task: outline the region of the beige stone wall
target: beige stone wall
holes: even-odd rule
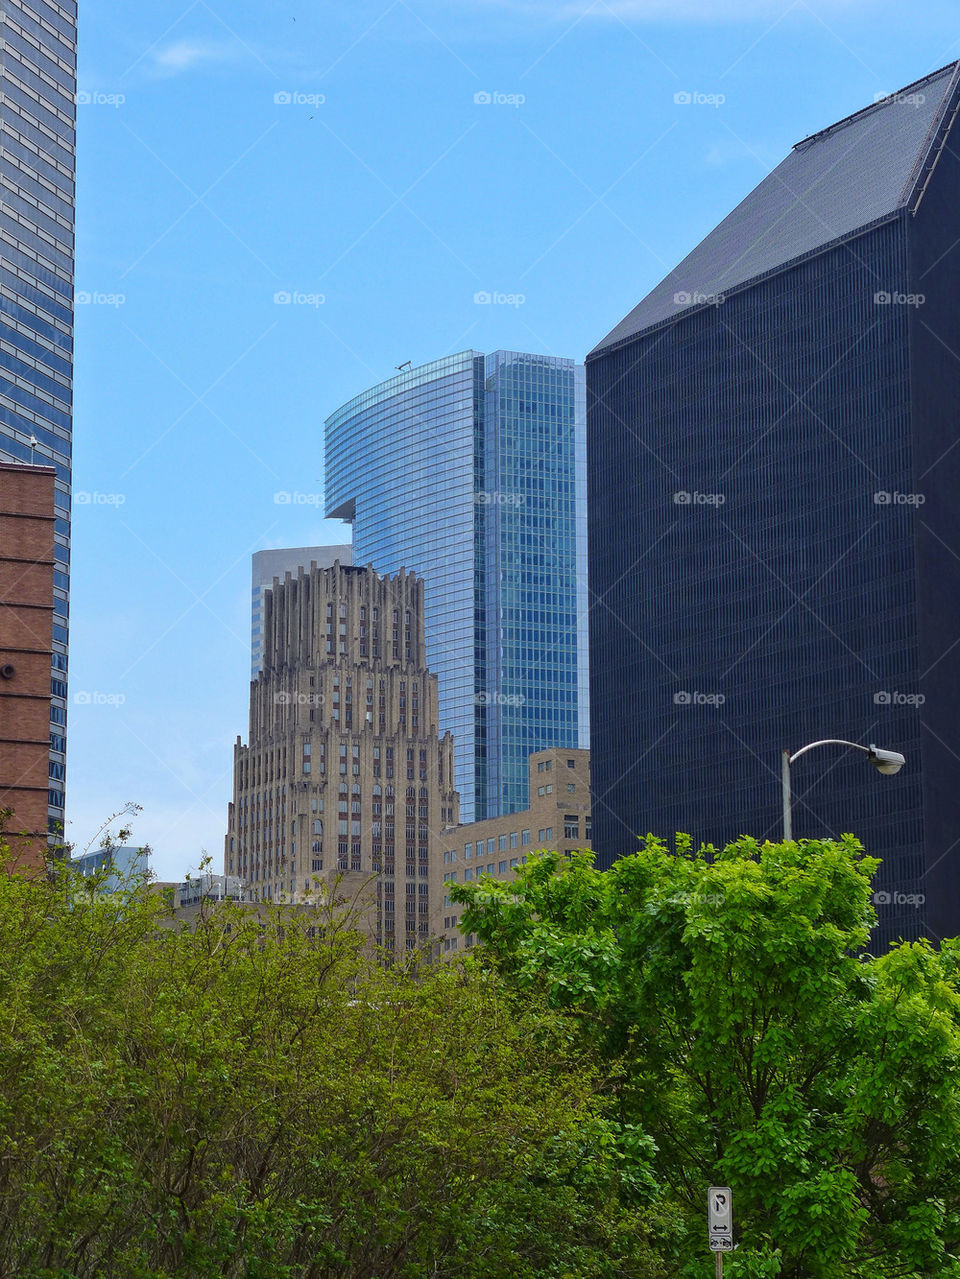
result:
[[[449,829],[443,832],[443,852],[436,865],[434,895],[438,901],[439,933],[443,954],[468,948],[473,940],[462,935],[458,926],[463,908],[449,901],[450,883],[476,882],[482,873],[503,881],[514,878],[517,866],[532,852],[543,849],[565,852],[591,847],[589,751],[552,749],[533,753],[529,758],[530,808],[521,812]]]

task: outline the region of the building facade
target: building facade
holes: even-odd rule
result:
[[[0,462],[0,810],[13,810],[6,828],[12,858],[18,867],[35,871],[43,866],[46,852],[51,783],[49,775],[50,745],[50,666],[52,646],[56,472],[52,468]]]
[[[326,514],[352,524],[355,560],[389,573],[409,568],[423,577],[427,592],[427,658],[439,682],[440,728],[453,733],[457,744],[457,784],[465,818],[481,818],[523,809],[527,803],[527,757],[547,745],[586,746],[588,735],[585,418],[583,369],[571,360],[503,351],[487,356],[467,351],[403,372],[346,403],[326,423],[325,473]]]
[[[452,737],[438,732],[437,681],[426,665],[424,631],[424,582],[410,572],[385,577],[372,570],[339,565],[298,571],[266,593],[264,614],[264,666],[251,691],[249,745],[235,745],[234,796],[229,812],[224,874],[242,879],[247,900],[302,903],[331,897],[344,877],[354,876],[357,885],[376,884],[378,940],[386,950],[411,950],[426,941],[433,932],[430,868],[441,851],[441,830],[458,820]]]
[[[133,887],[141,881],[146,882],[150,874],[150,847],[114,846],[109,845],[76,856],[71,859],[71,864],[76,871],[86,878],[97,876],[103,877],[98,887],[102,893],[111,893]]]
[[[449,889],[452,884],[472,882],[488,875],[499,880],[510,880],[531,851],[547,849],[562,852],[592,848],[590,756],[587,750],[557,748],[532,753],[528,762],[529,807],[521,812],[451,828],[443,832],[443,855],[434,868],[434,893],[439,917],[436,932],[444,954],[473,946],[474,935],[462,933],[459,926],[464,907],[450,901]]]
[[[719,845],[744,833],[777,838],[781,830],[780,752],[830,737],[900,750],[908,763],[896,777],[880,777],[843,748],[821,748],[794,766],[794,834],[802,839],[853,832],[883,861],[877,882],[878,939],[960,933],[960,524],[955,513],[960,476],[956,405],[960,402],[960,257],[956,232],[960,219],[960,79],[956,63],[804,140],[588,357],[594,821],[601,865],[635,848],[638,834],[684,832]]]
[[[287,573],[296,576],[300,568],[308,570],[313,562],[322,568],[332,567],[336,561],[347,566],[353,563],[352,546],[347,544],[332,546],[270,549],[254,553],[252,557],[251,624],[251,680],[255,680],[262,669],[263,651],[263,614],[265,593],[273,586],[274,578],[283,579]]]
[[[203,872],[197,876],[174,885],[173,898],[174,907],[181,910],[192,908],[198,908],[205,903],[238,902],[243,899],[242,882],[238,876],[219,875],[209,872]]]
[[[49,831],[63,830],[64,806],[71,476],[77,8],[74,0],[6,0],[2,7],[2,48],[0,52],[0,258],[0,461],[50,464],[55,470],[55,564],[50,600],[53,607],[51,667],[47,737],[49,749],[46,824]]]

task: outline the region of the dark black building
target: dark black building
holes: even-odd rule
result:
[[[877,882],[881,938],[960,934],[960,126],[960,64],[954,64],[804,140],[588,357],[588,469],[591,607],[591,734],[595,844],[602,865],[635,848],[638,834],[684,832],[719,845],[741,834],[776,837],[782,832],[780,753],[822,738],[839,738],[901,750],[908,763],[896,777],[880,777],[857,753],[830,746],[811,753],[794,765],[794,835],[799,838],[854,832],[883,863]]]

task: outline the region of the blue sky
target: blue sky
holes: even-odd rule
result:
[[[134,838],[151,844],[159,877],[180,878],[208,850],[219,870],[235,738],[248,728],[250,553],[263,547],[340,541],[342,527],[322,519],[322,421],[334,408],[408,359],[417,364],[460,349],[512,348],[581,358],[800,139],[960,55],[960,23],[955,5],[795,0],[264,0],[81,0],[77,286],[76,346],[75,485],[67,835],[81,848],[125,801],[143,804]],[[475,293],[507,295],[513,300],[478,305]],[[302,494],[299,504],[277,503],[282,492]]]

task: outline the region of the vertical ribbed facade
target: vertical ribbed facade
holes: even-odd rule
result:
[[[322,568],[331,567],[336,561],[345,566],[353,563],[352,548],[349,544],[332,546],[269,549],[257,552],[252,555],[251,610],[251,680],[255,680],[262,669],[264,642],[264,611],[266,594],[272,587],[275,576],[282,580],[288,573],[295,577],[301,568],[308,570],[313,562]]]
[[[960,560],[958,406],[960,402],[960,257],[956,251],[960,169],[950,137],[959,97],[955,67],[807,141],[588,357],[594,831],[602,865],[631,850],[648,830],[670,840],[678,830],[719,845],[742,834],[777,838],[782,830],[780,752],[830,737],[902,751],[908,764],[895,778],[880,777],[857,755],[824,748],[797,761],[794,771],[794,834],[806,839],[854,832],[883,863],[877,880],[878,945],[892,938],[960,932],[960,807],[955,800],[960,748]],[[830,241],[840,219],[855,220],[859,200],[866,224]],[[736,275],[751,255],[766,269],[751,280]],[[796,200],[796,211],[782,209],[785,187]]]

